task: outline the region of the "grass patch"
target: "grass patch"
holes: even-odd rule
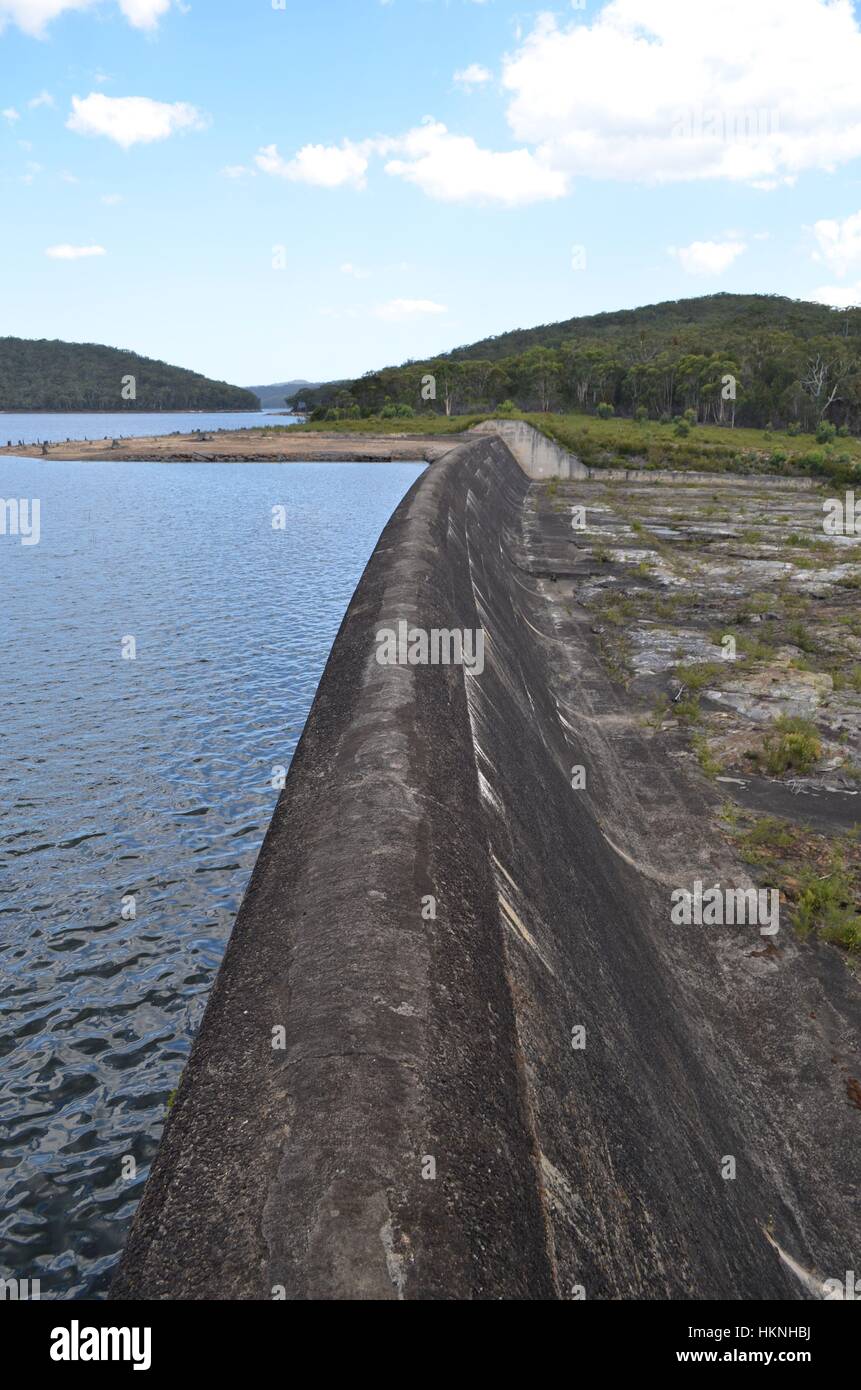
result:
[[[725,669],[725,662],[702,662],[675,666],[673,673],[676,679],[694,693],[698,693],[710,686],[718,684],[721,676]]]
[[[792,644],[796,646],[802,651],[809,654],[815,653],[818,649],[816,642],[801,621],[793,621],[789,626],[789,634]]]
[[[811,722],[797,717],[781,716],[775,722],[772,730],[765,738],[762,752],[755,756],[765,771],[772,776],[780,776],[790,771],[801,773],[809,772],[822,757],[822,744],[815,727]]]
[[[703,472],[768,473],[791,476],[818,476],[850,484],[861,480],[861,443],[853,438],[838,440],[839,448],[814,446],[810,438],[775,432],[765,441],[762,430],[699,425],[686,436],[676,436],[673,426],[654,421],[641,422],[621,417],[603,420],[590,415],[571,413],[509,413],[488,412],[448,417],[430,412],[407,418],[383,419],[379,417],[302,423],[284,427],[286,431],[315,433],[444,435],[461,433],[486,420],[502,418],[524,420],[592,467],[634,467],[645,470],[666,469]]]
[[[332,421],[304,422],[283,427],[267,427],[282,429],[287,433],[310,433],[360,435],[445,435],[461,433],[489,418],[495,418],[484,413],[465,416],[449,416],[428,413],[407,418],[384,419],[376,417]]]
[[[833,851],[830,870],[826,875],[816,875],[811,869],[802,874],[802,889],[798,899],[794,917],[795,926],[802,938],[807,938],[812,932],[851,951],[861,950],[861,912],[855,898],[855,885],[848,871],[845,858],[839,848]]]
[[[735,641],[738,661],[761,662],[768,662],[773,660],[776,648],[761,637],[752,637],[731,627],[727,629],[714,630],[710,635],[712,642],[717,646],[721,647],[724,637],[733,637]]]
[[[793,925],[803,939],[815,935],[855,954],[861,949],[861,845],[857,831],[841,837],[832,838],[812,832],[789,821],[772,816],[758,817],[731,804],[731,810],[724,813],[723,820],[733,841],[764,887],[778,887],[790,906]]]
[[[670,704],[670,715],[683,724],[693,724],[699,721],[701,714],[701,710],[699,696],[693,694],[676,700]]]
[[[696,733],[692,739],[692,747],[700,768],[704,775],[711,780],[715,780],[723,770],[723,764],[714,756],[709,747],[707,738],[701,733]]]

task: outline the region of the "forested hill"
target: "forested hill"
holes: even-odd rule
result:
[[[136,353],[99,345],[69,343],[56,340],[32,340],[8,337],[0,339],[0,411],[62,411],[259,410],[259,401],[251,391],[209,379],[197,373],[140,356]]]
[[[839,310],[776,296],[720,294],[589,316],[499,335],[430,359],[371,372],[346,386],[336,383],[303,394],[316,419],[434,411],[464,414],[502,410],[598,412],[665,420],[686,414],[692,421],[816,430],[821,423],[861,433],[861,309]]]
[[[518,329],[456,348],[441,357],[495,360],[522,353],[534,347],[557,348],[574,337],[630,345],[645,338],[654,347],[683,343],[708,344],[722,354],[741,339],[765,332],[785,333],[801,341],[823,335],[847,334],[861,343],[861,310],[837,311],[821,304],[772,295],[718,293],[714,295],[660,303],[639,308],[578,317],[528,329]]]

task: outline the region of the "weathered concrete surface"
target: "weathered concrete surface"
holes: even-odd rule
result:
[[[607,654],[626,681],[632,705],[673,741],[680,722],[674,716],[674,700],[685,694],[689,706],[683,718],[734,799],[800,822],[831,819],[835,828],[850,829],[861,817],[861,536],[825,536],[822,504],[830,489],[796,479],[639,473],[622,480],[595,471],[587,483],[571,482],[543,490],[540,527],[554,538],[560,597],[589,608]],[[793,765],[758,784],[755,775],[783,717],[807,720],[821,751],[803,772]],[[582,529],[573,534],[570,523],[575,507],[586,517]],[[738,647],[728,661],[722,644],[728,636]]]
[[[130,1237],[113,1294],[119,1298],[292,1299],[563,1299],[581,1286],[589,1299],[811,1298],[822,1280],[860,1267],[857,1148],[860,1113],[846,1102],[845,1067],[859,1075],[857,987],[831,947],[799,948],[784,931],[772,952],[753,929],[671,927],[670,890],[693,879],[746,882],[712,835],[710,793],[655,750],[602,670],[588,614],[552,576],[565,538],[534,504],[535,491],[501,440],[488,436],[450,452],[417,482],[388,525],[349,607],[238,918]],[[373,637],[402,618],[421,628],[485,628],[486,670],[474,677],[459,667],[379,667]],[[587,767],[587,790],[572,790],[571,766]],[[811,1274],[806,1283],[780,1258],[778,1247]],[[422,920],[422,900],[437,898],[437,921]],[[585,1051],[570,1045],[575,1026],[586,1027]],[[727,1155],[738,1163],[734,1182],[720,1176]],[[286,1051],[271,1047],[277,1027],[285,1028]]]
[[[574,455],[524,421],[497,419],[484,422],[474,427],[471,433],[496,435],[504,441],[523,471],[530,478],[535,480],[557,478],[565,479],[589,477],[589,469]]]

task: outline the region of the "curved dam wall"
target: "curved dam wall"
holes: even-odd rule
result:
[[[695,793],[680,792],[617,709],[581,626],[548,600],[546,573],[561,566],[552,541],[540,536],[531,483],[502,439],[489,434],[454,449],[419,478],[386,527],[345,616],[240,911],[128,1242],[112,1296],[123,1299],[312,1299],[807,1298],[813,1291],[779,1249],[804,1269],[843,1272],[853,1220],[850,1147],[810,1085],[786,1113],[787,1074],[819,1063],[782,1032],[787,1012],[818,1006],[795,962],[764,985],[734,943],[670,931],[667,882],[680,843],[703,872],[696,825],[707,820]],[[484,630],[484,666],[378,664],[376,634],[405,621],[412,629]],[[572,790],[572,764],[587,766],[587,790]],[[722,1178],[724,1156],[737,1157],[738,1180]]]
[[[548,480],[555,477],[560,479],[585,478],[589,476],[588,468],[574,455],[524,421],[498,419],[486,421],[473,427],[473,433],[493,435],[503,440],[524,472],[532,479]]]

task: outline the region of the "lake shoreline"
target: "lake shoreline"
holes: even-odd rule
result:
[[[334,462],[398,462],[420,460],[432,462],[463,441],[455,435],[438,438],[416,435],[283,434],[240,430],[160,436],[125,437],[109,443],[105,439],[5,447],[0,448],[0,455],[44,461],[111,462]]]

